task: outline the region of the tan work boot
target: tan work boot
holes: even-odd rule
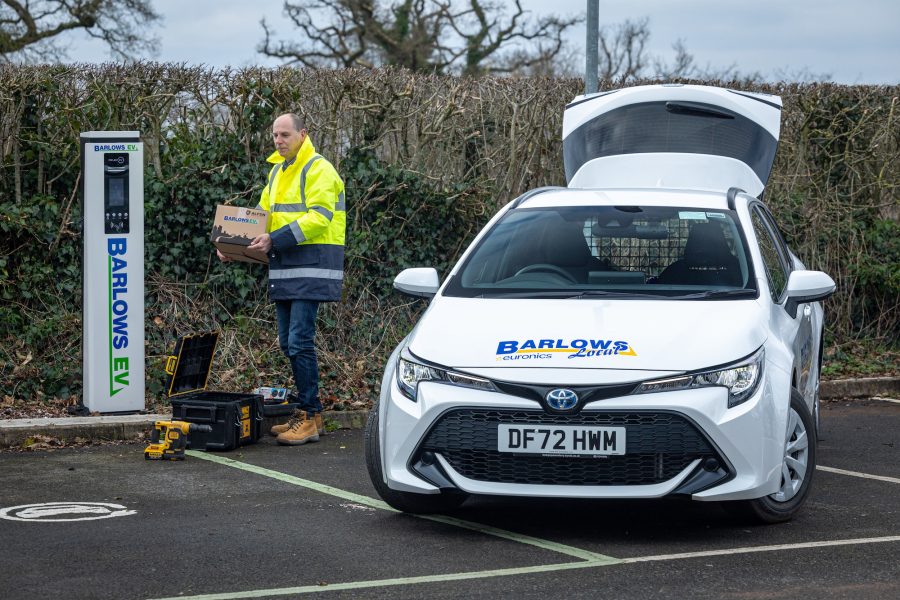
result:
[[[319,441],[319,437],[314,418],[308,418],[305,411],[301,411],[300,415],[296,420],[292,418],[292,424],[290,428],[277,436],[277,443],[285,445],[300,445],[309,442],[314,442]]]
[[[291,428],[293,422],[297,417],[297,415],[303,411],[296,410],[289,421],[284,424],[273,426],[270,431],[272,436],[277,436]],[[322,436],[326,433],[323,419],[321,413],[315,413],[314,419],[316,425],[317,433]]]
[[[270,431],[271,435],[276,437],[281,434],[285,432],[292,427],[295,421],[301,419],[301,412],[305,415],[305,411],[298,410],[294,410],[294,411],[290,418],[286,423],[278,425],[273,426]]]
[[[322,435],[326,433],[325,429],[324,424],[323,418],[320,412],[314,414],[314,419],[316,426],[318,435]]]

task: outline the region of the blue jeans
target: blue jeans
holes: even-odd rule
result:
[[[278,325],[278,332],[281,349],[290,362],[298,394],[300,408],[310,413],[321,413],[322,407],[318,397],[318,372],[317,359],[314,345],[316,318],[319,302],[304,300],[283,300],[275,301]]]

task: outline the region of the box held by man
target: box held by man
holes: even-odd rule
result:
[[[268,258],[266,253],[256,250],[249,250],[248,247],[257,236],[266,233],[268,215],[267,211],[226,205],[218,205],[211,234],[211,240],[217,249],[224,255],[233,260],[261,264],[268,264]]]

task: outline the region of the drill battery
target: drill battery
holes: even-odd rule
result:
[[[151,432],[151,443],[144,451],[145,460],[184,460],[188,436],[193,432],[211,432],[213,428],[208,425],[195,424],[182,421],[156,421]]]

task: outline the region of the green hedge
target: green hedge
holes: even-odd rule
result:
[[[264,269],[244,264],[221,265],[213,255],[207,235],[216,204],[255,205],[265,178],[271,120],[280,112],[293,109],[304,115],[318,150],[333,160],[347,183],[348,235],[345,300],[324,310],[319,341],[325,402],[341,406],[367,405],[375,393],[384,359],[410,328],[422,306],[391,293],[391,278],[404,267],[432,265],[444,274],[479,229],[501,205],[532,186],[564,184],[559,136],[563,106],[582,89],[579,80],[429,77],[393,70],[322,71],[285,69],[214,70],[144,62],[136,65],[68,66],[0,66],[0,323],[0,395],[13,398],[78,396],[81,388],[81,208],[78,196],[78,134],[90,130],[140,130],[145,143],[146,315],[149,395],[158,398],[163,385],[162,360],[178,335],[213,328],[224,331],[212,384],[224,390],[287,382],[288,368],[278,349],[272,308],[265,302]],[[897,192],[900,149],[897,87],[784,84],[753,88],[781,95],[785,103],[782,138],[767,199],[796,251],[809,267],[827,270],[839,284],[838,295],[828,302],[828,341],[838,350],[861,341],[897,352],[900,257]]]

